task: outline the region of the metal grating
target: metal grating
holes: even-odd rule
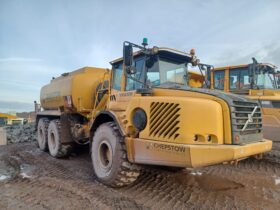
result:
[[[271,101],[273,109],[274,108],[280,108],[280,101]]]
[[[233,130],[235,131],[249,134],[250,133],[257,133],[261,132],[262,128],[262,116],[260,108],[258,104],[256,103],[234,101],[234,103],[232,113],[232,120]],[[253,116],[252,117],[252,121],[247,124],[249,125],[245,126],[245,125],[249,118],[249,113],[250,115],[253,111],[255,107],[257,107],[255,112]],[[241,129],[246,128],[243,130]]]
[[[179,104],[171,103],[156,102],[152,102],[150,106],[150,128],[149,126],[150,136],[151,136],[159,138],[166,138],[175,140],[179,135],[179,129],[180,115],[179,113],[180,109]]]

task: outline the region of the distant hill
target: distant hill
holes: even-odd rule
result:
[[[29,117],[33,120],[35,120],[35,116],[36,116],[34,111],[32,112],[24,112],[16,113],[17,117],[22,118],[28,119]]]
[[[34,104],[32,103],[28,103],[12,101],[4,101],[0,100],[0,112],[5,113],[14,112],[18,113],[25,112],[30,112],[34,111]]]

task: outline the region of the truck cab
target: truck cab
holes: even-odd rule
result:
[[[215,67],[211,73],[211,88],[233,93],[243,95],[251,99],[259,101],[261,105],[263,115],[264,125],[269,126],[276,126],[280,128],[280,100],[279,77],[279,72],[277,72],[277,67],[271,64],[265,63],[257,63],[254,59],[254,62],[250,64],[234,66],[229,66],[216,68]]]

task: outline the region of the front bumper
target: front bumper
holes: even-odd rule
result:
[[[212,165],[227,162],[236,161],[247,158],[253,156],[262,154],[271,150],[272,148],[272,141],[264,139],[259,142],[251,143],[244,145],[192,145],[178,144],[159,141],[153,141],[145,139],[140,139],[126,138],[126,142],[129,161],[140,164],[144,164],[161,165],[179,167],[199,167]]]
[[[257,155],[262,154],[271,150],[272,148],[272,141],[263,139],[265,140],[258,142],[252,143],[244,145],[224,145],[208,146],[202,147],[204,146],[195,146],[197,145],[190,146],[190,151],[191,163],[192,167],[197,167],[211,165],[223,162],[227,162],[234,161],[246,158]]]

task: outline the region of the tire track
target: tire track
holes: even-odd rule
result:
[[[156,167],[145,167],[140,177],[135,184],[121,189],[109,188],[96,181],[92,172],[92,167],[89,155],[87,153],[72,157],[69,159],[55,159],[44,153],[38,151],[35,145],[10,145],[4,149],[0,148],[0,152],[1,156],[12,156],[17,159],[18,164],[28,164],[36,167],[30,179],[24,179],[20,176],[4,184],[0,182],[0,207],[9,205],[7,209],[17,209],[20,205],[26,209],[126,209],[280,209],[280,185],[275,185],[274,181],[275,177],[280,177],[280,165],[272,162],[266,159],[261,161],[250,159],[242,161],[236,166],[226,165],[220,165],[192,170],[188,169],[180,172],[173,172]]]

